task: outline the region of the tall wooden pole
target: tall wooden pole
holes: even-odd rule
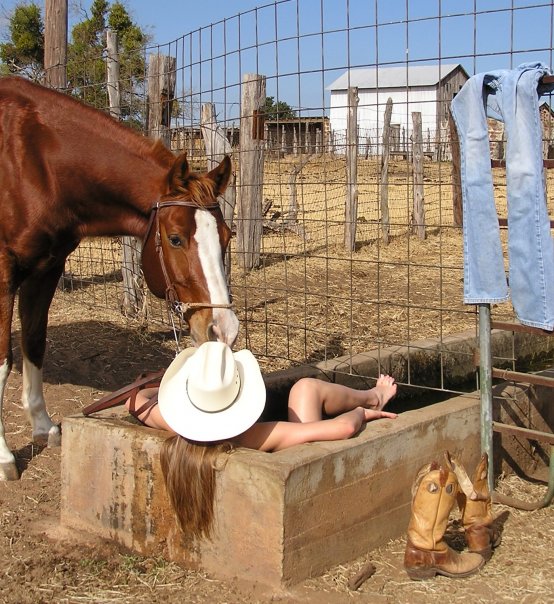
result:
[[[122,244],[122,268],[123,290],[122,311],[125,316],[138,317],[145,309],[144,284],[141,269],[140,257],[142,248],[140,239],[132,236],[125,236],[121,238]],[[120,74],[118,52],[118,43],[117,32],[107,29],[106,34],[106,56],[107,86],[109,102],[109,112],[114,119],[119,120],[121,116],[120,81]]]
[[[382,142],[381,177],[381,194],[380,198],[381,222],[382,233],[385,244],[389,244],[390,228],[390,220],[388,198],[388,171],[390,152],[390,126],[393,104],[392,98],[389,97],[386,105],[382,138]]]
[[[170,137],[171,107],[174,96],[176,77],[176,61],[175,57],[158,54],[153,54],[149,56],[148,79],[148,117],[147,121],[148,135],[153,138],[160,138],[169,149],[170,147]]]
[[[241,106],[240,143],[240,191],[237,216],[237,253],[239,265],[245,270],[249,270],[258,266],[260,262],[261,244],[263,225],[262,207],[264,172],[264,128],[263,107],[265,103],[266,91],[266,77],[258,74],[245,74],[243,78]]]
[[[345,207],[345,220],[344,243],[345,249],[349,251],[354,251],[356,240],[356,231],[358,200],[357,174],[358,152],[358,144],[357,109],[359,100],[357,87],[349,87],[348,92],[347,144],[346,149],[346,163],[347,195]]]
[[[201,128],[206,150],[207,160],[207,169],[210,170],[216,167],[223,159],[225,155],[232,156],[232,146],[225,134],[225,131],[217,123],[215,112],[215,107],[213,103],[206,103],[202,105],[201,116]],[[232,230],[234,213],[236,202],[236,175],[234,169],[228,185],[224,194],[218,198],[225,222]],[[227,251],[225,261],[226,275],[230,276],[230,270],[231,250],[229,245]]]
[[[454,226],[462,226],[463,222],[463,211],[461,181],[461,164],[459,142],[457,129],[451,113],[449,111],[449,118],[448,120],[449,126],[452,168],[451,167],[452,189],[453,215]]]
[[[45,85],[60,90],[65,90],[67,87],[67,74],[66,70],[67,56],[68,0],[45,0],[45,25],[44,36],[45,50],[44,55]]]
[[[425,239],[426,234],[425,229],[424,189],[423,176],[423,146],[422,123],[422,117],[420,112],[412,112],[413,129],[412,140],[413,189],[413,230],[421,240]]]

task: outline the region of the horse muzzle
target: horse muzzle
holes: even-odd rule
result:
[[[188,320],[190,331],[190,335],[196,346],[208,341],[220,341],[232,347],[238,337],[239,322],[234,312],[229,308],[207,308],[193,313]]]

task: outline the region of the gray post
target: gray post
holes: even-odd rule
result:
[[[412,140],[412,155],[413,177],[413,201],[414,205],[413,212],[413,229],[421,240],[425,239],[426,234],[425,229],[424,185],[423,182],[423,149],[422,120],[420,112],[412,112],[413,127]]]
[[[481,449],[482,453],[487,453],[489,459],[488,482],[489,488],[492,493],[494,486],[493,432],[492,427],[492,364],[491,341],[491,313],[489,304],[478,304],[479,318],[479,347],[480,351],[479,370],[479,380],[481,400]]]
[[[388,169],[390,153],[390,126],[393,103],[392,98],[389,97],[387,101],[384,118],[384,122],[382,138],[383,150],[382,148],[381,171],[381,197],[380,201],[381,217],[381,223],[383,238],[385,244],[389,244],[390,228],[390,220],[388,200]]]
[[[347,144],[346,149],[346,175],[347,181],[346,185],[347,189],[346,193],[344,243],[345,249],[349,251],[354,251],[356,240],[356,233],[358,198],[357,175],[358,149],[358,140],[357,109],[359,100],[357,87],[349,87],[348,92]]]

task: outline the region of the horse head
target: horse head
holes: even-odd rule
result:
[[[226,225],[217,199],[226,189],[231,173],[231,160],[227,155],[218,166],[207,174],[191,173],[185,154],[177,157],[169,174],[168,193],[153,207],[142,250],[142,267],[146,282],[153,294],[160,298],[166,298],[176,311],[180,311],[189,327],[191,336],[196,345],[211,340],[218,340],[233,345],[238,333],[238,320],[231,307],[223,260],[231,235],[230,228]]]

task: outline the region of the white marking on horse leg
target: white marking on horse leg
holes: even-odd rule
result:
[[[46,406],[43,394],[43,386],[42,371],[26,358],[23,358],[23,387],[22,400],[23,406],[27,413],[32,427],[33,440],[38,444],[42,444],[52,446],[59,446],[61,443],[61,436],[59,427],[52,422],[46,410]]]
[[[214,304],[229,304],[229,295],[222,258],[216,219],[208,212],[198,210],[195,214],[196,218],[196,231],[194,237],[197,242],[200,261],[207,284],[210,296],[210,302]],[[235,314],[231,309],[213,308],[214,331],[220,341],[226,342],[230,347],[238,336],[239,323]]]
[[[10,450],[5,439],[5,430],[2,418],[4,392],[10,370],[7,361],[5,361],[0,367],[0,481],[13,480],[17,480],[19,476],[16,465],[14,455]]]

